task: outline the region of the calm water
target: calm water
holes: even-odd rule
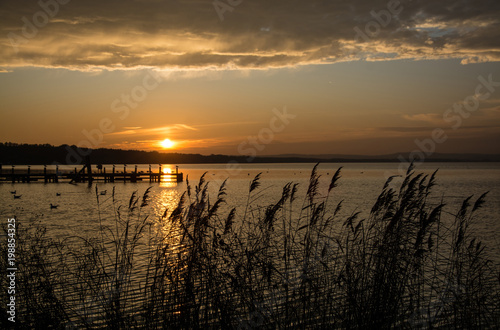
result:
[[[38,183],[22,184],[0,183],[0,217],[6,221],[7,217],[18,216],[18,221],[26,223],[39,221],[47,226],[50,235],[62,237],[76,233],[94,232],[98,225],[98,208],[96,194],[96,184],[98,192],[106,190],[106,195],[99,195],[99,207],[102,214],[111,214],[113,209],[111,193],[115,187],[115,195],[120,204],[125,205],[133,192],[137,191],[141,196],[148,187],[152,186],[150,203],[154,218],[160,216],[167,209],[172,210],[180,195],[186,190],[187,184],[186,180],[181,183],[97,183],[90,188],[85,184],[71,185],[67,183],[49,184]],[[484,192],[489,191],[487,202],[478,214],[477,233],[492,250],[495,260],[500,254],[500,218],[500,163],[430,163],[418,166],[416,171],[430,174],[438,168],[437,184],[432,195],[433,201],[438,202],[442,199],[446,202],[445,212],[456,213],[463,199],[471,195],[478,197]],[[253,205],[265,206],[279,200],[283,186],[288,182],[300,183],[296,208],[299,209],[308,184],[309,176],[314,164],[242,164],[235,170],[223,165],[202,164],[201,165],[182,165],[179,170],[187,176],[194,192],[194,187],[203,173],[207,172],[205,178],[210,182],[211,202],[215,201],[220,184],[227,178],[227,205],[223,212],[233,207],[237,207],[237,214],[242,215],[248,196],[249,185],[254,176],[262,172],[260,190],[251,198],[257,198]],[[332,176],[339,166],[343,166],[342,177],[338,186],[330,197],[331,206],[344,199],[343,217],[360,210],[363,217],[367,215],[381,190],[388,175],[398,174],[397,169],[399,164],[389,164],[371,163],[367,164],[348,163],[344,164],[320,164],[319,169],[322,184],[320,192],[326,194]],[[138,170],[147,171],[149,165],[139,165]],[[14,199],[11,192],[15,190],[22,199]],[[59,205],[57,209],[50,209],[50,203]],[[128,165],[127,170],[132,170],[134,166]],[[120,172],[124,168],[116,167]],[[175,166],[162,165],[166,168]],[[38,166],[31,166],[35,171]],[[401,183],[395,179],[395,184]]]

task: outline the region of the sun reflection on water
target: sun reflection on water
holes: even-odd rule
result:
[[[178,253],[182,251],[184,247],[181,241],[182,234],[180,224],[169,217],[173,214],[172,213],[178,206],[181,194],[177,189],[162,189],[155,198],[155,202],[152,205],[157,220],[154,225],[157,239],[164,243],[168,242],[169,249],[164,251],[167,253]],[[177,186],[177,182],[170,182],[161,182],[159,186],[168,188]]]
[[[161,218],[165,216],[165,212],[170,213],[177,205],[180,195],[179,191],[176,189],[161,189],[158,194],[153,205],[155,215]],[[160,187],[165,188],[172,188],[177,187],[177,182],[171,181],[160,181]]]
[[[169,178],[163,178],[162,176],[162,179],[159,185],[162,188],[173,188],[177,187],[177,181]]]

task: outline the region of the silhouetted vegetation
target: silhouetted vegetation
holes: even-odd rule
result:
[[[317,155],[297,155],[263,156],[251,157],[243,155],[225,155],[215,154],[207,155],[150,151],[112,149],[104,148],[94,149],[80,148],[74,145],[52,146],[48,144],[20,144],[8,142],[0,144],[0,164],[7,165],[78,165],[83,164],[86,155],[90,155],[93,164],[191,164],[220,163],[225,164],[230,162],[247,163],[305,163],[328,162],[401,162],[401,155],[405,159],[411,159],[406,153],[376,156]],[[429,162],[459,162],[463,161],[494,162],[500,161],[500,155],[441,154],[435,153],[425,159]]]
[[[102,148],[94,149],[80,148],[74,145],[62,145],[57,147],[46,144],[28,144],[0,143],[0,164],[8,165],[12,164],[33,165],[49,165],[53,164],[76,165],[84,164],[85,155],[90,155],[93,164],[188,164],[221,163],[235,162],[246,163],[250,162],[248,156],[208,155],[177,153],[165,153],[154,151],[127,150]],[[257,157],[251,161],[255,163],[262,162],[270,163],[293,162],[314,162],[317,160],[312,158],[292,157],[281,158],[277,157]]]
[[[435,175],[415,174],[410,167],[402,184],[394,189],[389,177],[367,218],[359,218],[359,212],[342,219],[339,215],[344,202],[329,205],[341,174],[340,168],[332,178],[326,192],[319,189],[320,178],[314,166],[305,196],[299,199],[296,183],[288,183],[274,202],[263,207],[257,202],[260,194],[260,175],[249,183],[247,204],[240,213],[225,204],[226,193],[225,182],[221,185],[215,198],[210,196],[204,175],[194,188],[189,187],[179,200],[175,208],[166,210],[158,219],[152,219],[148,206],[149,190],[141,197],[133,193],[127,205],[118,208],[113,194],[113,225],[109,224],[99,217],[100,231],[96,237],[69,237],[61,241],[47,238],[45,231],[38,226],[25,227],[19,234],[18,323],[26,327],[113,328],[225,329],[242,328],[308,328],[370,329],[407,328],[495,328],[500,322],[500,272],[488,260],[485,247],[473,234],[476,211],[485,203],[486,193],[476,199],[466,198],[457,213],[445,220],[444,203],[430,201],[429,196],[435,183]],[[3,276],[0,283],[4,288],[6,280]],[[2,291],[1,298],[4,302],[6,293]],[[6,269],[3,258],[1,268]]]

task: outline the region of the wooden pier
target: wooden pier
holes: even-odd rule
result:
[[[52,183],[66,182],[73,183],[88,183],[89,185],[93,182],[146,182],[183,182],[183,173],[179,172],[177,165],[174,173],[163,173],[162,164],[158,165],[158,171],[153,171],[150,164],[148,171],[138,171],[136,164],[133,171],[127,171],[127,165],[123,165],[123,170],[119,171],[116,165],[112,165],[112,170],[102,165],[91,164],[88,162],[79,170],[75,167],[73,171],[61,171],[57,165],[55,170],[48,170],[46,165],[43,170],[33,171],[30,166],[22,170],[16,170],[14,165],[8,170],[0,166],[0,182],[23,183],[37,182]]]

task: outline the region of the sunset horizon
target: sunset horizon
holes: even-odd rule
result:
[[[3,19],[0,25],[0,106],[2,113],[0,140],[21,143],[73,144],[83,148],[112,148],[226,155],[327,154],[378,155],[419,150],[423,152],[496,154],[500,152],[500,39],[499,4],[487,1],[464,3],[459,7],[451,2],[435,7],[431,1],[327,2],[295,2],[286,7],[276,2],[218,1],[203,3],[195,1],[124,1],[118,6],[113,2],[44,0],[30,4],[4,3],[0,10]]]

